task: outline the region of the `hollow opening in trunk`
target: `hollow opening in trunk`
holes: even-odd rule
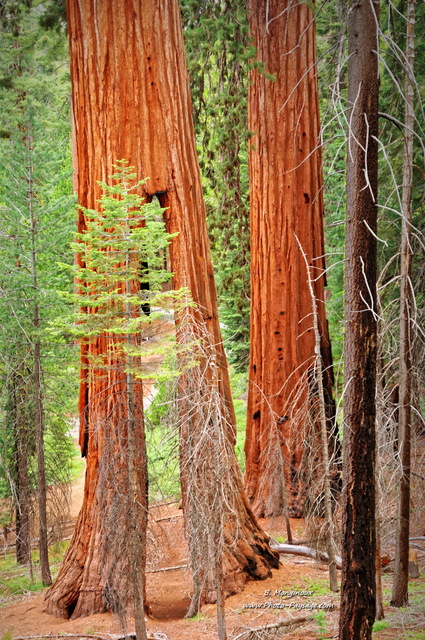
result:
[[[69,604],[66,609],[68,619],[70,619],[72,616],[77,605],[77,598],[76,600]]]

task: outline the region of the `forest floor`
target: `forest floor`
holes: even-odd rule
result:
[[[295,624],[281,629],[282,636],[294,640],[322,640],[336,638],[338,634],[339,597],[328,590],[327,567],[307,558],[281,555],[281,568],[273,572],[273,576],[262,582],[249,582],[243,593],[229,597],[226,602],[226,617],[229,639],[238,637],[242,640],[270,637],[262,635],[240,635],[245,631],[293,618]],[[190,575],[187,568],[159,571],[187,564],[187,548],[184,537],[182,513],[177,504],[153,505],[150,511],[150,519],[147,585],[148,596],[154,616],[146,622],[150,637],[171,640],[212,640],[217,638],[215,605],[204,605],[201,614],[192,619],[184,618],[188,608],[191,588]],[[8,583],[3,570],[0,575],[0,640],[63,636],[70,634],[107,637],[111,634],[123,634],[119,620],[112,614],[99,614],[72,621],[55,618],[43,612],[44,591],[16,596],[1,587]],[[410,580],[410,606],[400,610],[388,607],[392,578],[391,563],[385,568],[384,581],[385,620],[375,625],[379,628],[372,636],[377,640],[390,640],[394,639],[425,640],[425,553],[419,556],[420,577]],[[82,502],[84,481],[82,477],[73,484],[70,517],[75,520]],[[280,538],[285,530],[282,518],[260,520],[264,529],[272,535]],[[301,539],[304,534],[302,520],[292,520],[293,536]],[[312,596],[283,596],[276,591],[312,591]],[[266,603],[293,605],[289,608],[273,608]],[[247,604],[255,604],[257,608],[243,608]],[[300,624],[296,623],[297,618],[307,618]],[[332,608],[318,608],[329,604]],[[128,628],[132,629],[131,619]]]

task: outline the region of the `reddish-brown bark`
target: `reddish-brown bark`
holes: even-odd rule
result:
[[[317,307],[324,375],[324,389],[332,415],[332,390],[331,354],[324,302],[324,250],[322,177],[314,18],[307,3],[292,3],[287,0],[249,0],[250,27],[258,59],[265,64],[265,73],[253,69],[249,94],[249,129],[253,134],[249,148],[251,227],[251,341],[246,449],[246,488],[255,515],[273,515],[281,512],[283,505],[282,463],[278,463],[277,449],[281,447],[290,510],[293,515],[302,515],[306,486],[299,474],[308,417],[308,374],[314,363],[315,336],[313,329],[313,309],[303,251],[309,264]]]
[[[74,146],[75,177],[80,205],[93,209],[99,196],[98,180],[107,181],[116,160],[125,158],[135,168],[139,178],[150,176],[144,188],[147,200],[157,194],[162,206],[168,207],[165,217],[168,232],[179,231],[170,250],[174,287],[188,286],[216,349],[219,369],[219,387],[226,404],[230,423],[235,424],[225,356],[218,321],[215,282],[210,257],[199,168],[196,155],[189,89],[178,3],[174,0],[154,0],[143,4],[141,0],[108,0],[98,3],[93,0],[68,0],[68,11],[73,92]],[[80,443],[87,460],[85,499],[74,536],[57,581],[47,595],[47,610],[58,615],[82,615],[102,610],[108,603],[104,598],[105,578],[104,568],[113,556],[108,556],[101,562],[101,550],[108,541],[107,520],[99,496],[102,467],[121,470],[120,445],[114,424],[125,419],[115,407],[116,416],[109,414],[115,388],[120,394],[119,383],[110,371],[111,380],[95,377],[87,382],[83,373],[80,390],[81,429]],[[258,526],[241,491],[237,504],[240,517],[238,533],[239,543],[228,550],[226,567],[228,590],[240,590],[248,576],[263,578],[270,574],[270,566],[278,566],[278,556],[268,546],[268,538]],[[101,491],[107,512],[113,487],[107,482]],[[235,467],[235,489],[242,489]],[[84,218],[80,214],[79,229],[84,229]],[[88,358],[83,352],[83,365]],[[102,352],[100,343],[95,349]],[[234,437],[231,429],[227,437]]]

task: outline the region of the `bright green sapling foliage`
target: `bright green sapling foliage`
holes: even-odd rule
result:
[[[65,295],[75,304],[74,313],[62,322],[55,323],[56,330],[64,330],[88,345],[100,336],[106,336],[110,344],[110,356],[118,351],[130,355],[139,375],[144,364],[136,365],[143,354],[161,351],[169,347],[170,336],[164,348],[164,335],[161,341],[156,340],[161,330],[159,321],[163,319],[165,309],[173,310],[178,300],[187,295],[186,289],[178,292],[164,290],[164,286],[171,278],[171,274],[166,268],[166,252],[173,235],[166,232],[163,217],[163,210],[155,203],[145,203],[139,191],[145,180],[137,181],[132,167],[128,167],[126,161],[122,160],[115,165],[116,173],[110,177],[113,183],[109,185],[99,182],[103,192],[99,202],[99,211],[79,207],[84,212],[85,226],[71,246],[78,255],[78,263],[72,267],[77,283],[77,292]],[[108,353],[94,355],[90,366],[101,368],[102,358],[109,354],[109,346]],[[125,340],[128,336],[134,337],[130,344]],[[150,338],[155,344],[155,350],[150,345]],[[110,366],[105,359],[105,367]]]

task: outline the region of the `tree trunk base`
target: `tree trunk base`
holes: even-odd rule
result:
[[[133,591],[129,564],[128,533],[128,504],[125,498],[128,494],[128,484],[125,465],[126,451],[119,450],[118,442],[114,442],[113,429],[115,422],[120,423],[119,417],[111,411],[111,421],[102,421],[103,432],[99,429],[88,440],[88,452],[83,505],[80,512],[69,547],[56,580],[45,596],[45,611],[53,616],[74,619],[108,611],[112,611],[118,615],[133,607]],[[102,455],[98,455],[96,445],[101,444]],[[139,562],[144,570],[145,559],[142,555]],[[142,529],[146,526],[146,522],[140,522]],[[104,442],[109,442],[109,447],[104,446]]]
[[[98,570],[100,566],[100,559],[94,563],[91,571],[92,563],[88,561],[88,557],[93,557],[93,551],[97,548],[92,539],[99,537],[94,534],[98,525],[98,517],[91,524],[87,517],[87,495],[86,499],[78,518],[68,551],[63,562],[58,578],[46,594],[45,599],[45,612],[53,616],[69,619],[74,619],[91,615],[95,613],[103,613],[108,609],[107,604],[101,584],[101,576]],[[86,485],[89,478],[86,477]]]
[[[244,517],[239,519],[237,537],[229,523],[226,527],[225,536],[225,549],[223,561],[223,577],[224,593],[226,597],[242,592],[246,583],[251,580],[264,580],[272,576],[272,569],[280,569],[279,553],[270,547],[270,538],[258,525],[244,495],[242,494],[241,506],[244,510]],[[217,599],[216,589],[211,587],[211,582],[204,592],[202,600],[206,603],[215,603]]]

